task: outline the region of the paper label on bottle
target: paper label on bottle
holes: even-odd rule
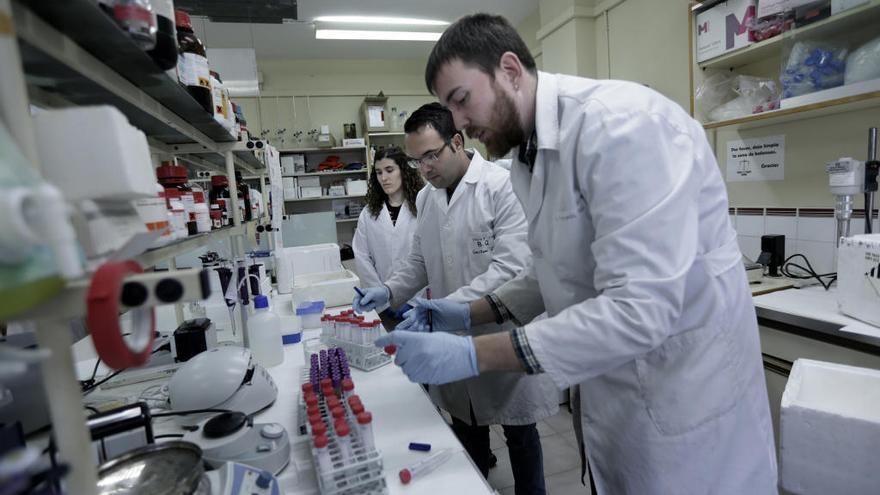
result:
[[[178,63],[177,67],[180,82],[184,85],[189,86],[200,86],[211,90],[209,67],[207,58],[194,53],[183,53],[178,58]]]

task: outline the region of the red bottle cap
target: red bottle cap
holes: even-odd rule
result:
[[[179,199],[181,198],[181,194],[179,190],[175,189],[166,189],[165,191],[165,195],[167,199]]]
[[[318,403],[318,398],[313,395],[309,395],[311,396],[307,396],[305,400],[307,407],[317,407]]]
[[[350,428],[348,424],[344,421],[338,421],[335,425],[336,434],[341,437],[349,436],[350,432]]]
[[[363,329],[368,329],[373,327],[371,326],[373,326],[371,322],[365,322],[361,321],[359,324],[359,327]]]
[[[312,393],[314,392],[312,384],[309,382],[302,384],[301,389],[303,393]]]
[[[350,408],[351,408],[353,414],[357,416],[359,414],[365,412],[364,407],[362,403],[358,402],[354,404],[350,404]]]
[[[185,167],[173,165],[173,162],[164,162],[161,166],[157,167],[156,172],[157,178],[161,181],[165,179],[187,179],[187,171]]]
[[[321,417],[320,412],[316,413],[309,414],[308,419],[310,423],[322,422],[322,418]]]
[[[211,178],[211,186],[222,187],[228,186],[228,178],[224,175],[212,175]]]
[[[403,484],[407,484],[411,481],[412,477],[411,472],[407,469],[405,468],[401,470],[400,469],[399,476],[400,479]]]
[[[321,388],[329,386],[332,387],[332,380],[329,378],[325,378],[321,380],[320,381],[320,385],[323,387]]]
[[[331,411],[332,416],[336,419],[340,419],[345,417],[345,413],[344,409],[340,406],[336,406],[338,407],[334,407]]]
[[[357,403],[361,403],[361,401],[360,397],[356,394],[349,396],[347,400],[350,406]]]
[[[357,414],[357,418],[358,424],[364,425],[369,424],[372,422],[372,415],[370,412],[366,411],[361,413]]]
[[[321,436],[326,435],[327,429],[326,425],[322,422],[318,423],[316,423],[312,425],[312,431],[314,436]]]
[[[340,403],[339,399],[334,395],[333,395],[328,398],[325,401],[330,409],[334,409],[332,408],[337,407],[341,404]]]
[[[354,390],[354,384],[351,378],[344,378],[342,382],[342,390],[346,392],[350,392],[350,391]]]
[[[194,30],[192,24],[189,14],[184,11],[180,10],[175,10],[175,23],[178,28],[182,27],[190,30]]]
[[[315,447],[321,449],[321,448],[325,448],[327,447],[329,442],[328,439],[325,434],[319,434],[321,435],[316,435],[314,438],[314,443]]]
[[[206,203],[205,199],[204,192],[200,191],[193,191],[194,201],[196,203]]]
[[[390,344],[392,345],[385,346],[384,349],[385,353],[389,355],[392,355],[396,353],[396,345]]]

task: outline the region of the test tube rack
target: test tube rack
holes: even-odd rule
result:
[[[371,344],[365,345],[338,339],[331,336],[322,336],[321,340],[330,347],[338,347],[344,350],[351,366],[362,371],[371,371],[388,364],[392,361],[392,357],[385,353],[382,349],[378,348]]]
[[[351,441],[355,459],[345,463],[340,446],[333,428],[328,428],[327,435],[329,442],[328,447],[333,466],[329,471],[322,470],[313,442],[308,442],[317,479],[319,492],[323,495],[385,495],[389,493],[384,473],[383,457],[378,449],[367,450],[356,427],[351,430]],[[300,426],[305,428],[307,438],[312,439],[312,428],[310,422],[303,420],[306,416],[306,406],[301,392],[299,398],[298,411]],[[319,408],[322,418],[328,425],[333,423],[331,415],[323,396],[319,394]],[[356,425],[356,419],[347,404],[344,407],[347,422]],[[300,384],[309,383],[309,370],[305,368],[301,371]]]

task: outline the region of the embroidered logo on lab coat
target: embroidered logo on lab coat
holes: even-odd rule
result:
[[[491,232],[472,232],[472,255],[490,254],[494,247],[494,238]]]

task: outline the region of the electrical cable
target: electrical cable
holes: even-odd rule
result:
[[[827,292],[837,278],[837,273],[833,272],[822,274],[818,274],[813,268],[811,264],[804,254],[797,253],[786,258],[780,270],[783,275],[791,279],[802,280],[816,279]],[[791,262],[792,258],[802,258],[807,267]],[[806,275],[793,273],[791,267],[806,273]],[[827,283],[822,279],[830,277]]]
[[[213,412],[220,413],[228,413],[233,411],[226,409],[207,408],[205,409],[201,409],[178,411],[172,411],[154,414],[151,416],[154,418],[172,416],[178,416],[194,414]]]
[[[154,439],[169,438],[180,438],[184,437],[184,434],[165,434],[161,435],[157,435],[153,437]]]

